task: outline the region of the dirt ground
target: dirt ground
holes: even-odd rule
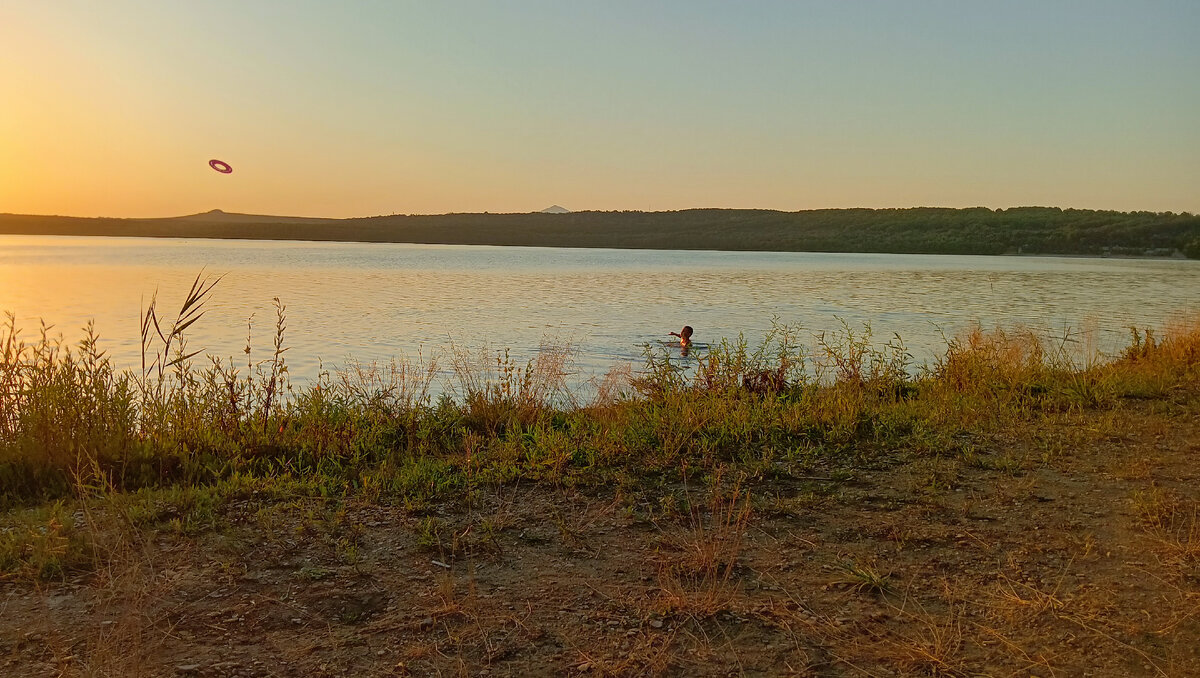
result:
[[[130,546],[127,556],[92,574],[53,584],[0,583],[0,675],[239,676],[506,676],[516,675],[823,676],[965,675],[1048,676],[1200,676],[1200,401],[1193,392],[1168,401],[1128,402],[1110,410],[1068,414],[985,438],[970,438],[952,455],[887,451],[869,466],[828,470],[828,475],[721,481],[717,494],[684,485],[583,490],[532,484],[487,488],[466,501],[421,507],[319,501],[239,502],[227,508],[221,528],[188,537],[160,529]]]

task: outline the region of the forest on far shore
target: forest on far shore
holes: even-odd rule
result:
[[[218,211],[184,217],[151,219],[89,218],[0,214],[0,233],[11,234],[181,237],[618,248],[841,252],[972,254],[1025,254],[1115,256],[1184,256],[1200,260],[1200,217],[1189,213],[1104,211],[1045,207],[1001,208],[919,208],[897,209],[833,209],[790,212],[748,209],[695,209],[661,212],[621,211],[589,211],[554,214],[537,213],[414,215],[394,215],[345,219],[316,219],[230,214]]]

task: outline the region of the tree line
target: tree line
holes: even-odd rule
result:
[[[1184,256],[1200,259],[1200,216],[1184,213],[1138,211],[1128,212],[1032,207],[1003,209],[905,208],[901,209],[834,209],[791,212],[736,209],[695,209],[663,212],[591,211],[560,214],[496,214],[394,215],[290,224],[263,216],[260,221],[205,219],[201,215],[177,219],[109,219],[0,215],[0,233],[177,237],[197,237],[623,248],[965,254],[1022,254]]]

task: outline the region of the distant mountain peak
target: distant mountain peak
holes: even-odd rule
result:
[[[286,223],[290,224],[309,223],[330,223],[338,220],[315,217],[299,217],[234,213],[226,212],[221,209],[213,209],[206,212],[171,218],[167,218],[174,221],[191,222],[201,222],[231,224],[238,223],[274,223],[281,224]]]
[[[556,204],[539,211],[542,213],[557,214],[561,214],[568,213],[572,211]]]

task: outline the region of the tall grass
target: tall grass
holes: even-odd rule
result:
[[[49,498],[67,495],[74,478],[93,478],[97,467],[132,466],[144,451],[137,433],[140,429],[138,389],[130,374],[115,374],[108,359],[98,347],[98,337],[90,323],[77,347],[66,346],[43,324],[36,340],[25,344],[11,314],[0,332],[0,345],[4,346],[3,361],[0,365],[0,485],[6,494],[41,494]]]
[[[556,405],[574,406],[576,402],[566,383],[571,353],[570,347],[543,341],[535,356],[522,367],[513,359],[508,350],[494,352],[485,346],[473,351],[457,345],[451,345],[451,359],[455,378],[454,389],[462,403],[467,423],[482,431],[493,435],[512,426],[526,427],[545,417]]]

